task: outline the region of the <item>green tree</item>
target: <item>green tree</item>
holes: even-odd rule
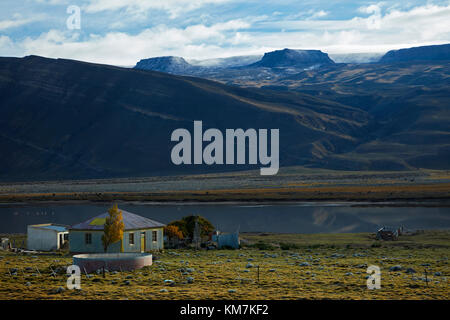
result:
[[[195,226],[195,222],[198,217],[198,223],[200,227],[200,232],[201,236],[208,236],[215,229],[211,222],[202,216],[197,216],[192,215],[181,218],[181,220],[177,220],[169,223],[168,226],[172,225],[177,227],[182,232],[184,237],[190,237],[192,240]]]
[[[122,211],[119,210],[117,204],[114,204],[113,207],[108,210],[109,216],[106,217],[104,227],[104,233],[102,237],[103,247],[104,245],[104,251],[107,252],[107,248],[112,244],[122,240],[123,238],[124,225],[123,220]]]

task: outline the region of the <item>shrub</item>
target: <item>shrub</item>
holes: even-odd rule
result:
[[[298,244],[290,243],[279,243],[281,249],[283,250],[300,249],[300,246],[296,245]]]
[[[256,248],[260,250],[274,250],[274,246],[268,243],[266,243],[262,241],[258,241],[258,242],[254,244],[248,245],[248,247]]]

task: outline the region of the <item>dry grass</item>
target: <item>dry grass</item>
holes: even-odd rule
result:
[[[250,243],[262,243],[272,246],[273,250],[259,250],[253,247],[236,250],[212,250],[208,251],[178,250],[167,250],[162,253],[154,253],[158,260],[151,266],[132,272],[106,274],[106,278],[96,274],[89,278],[82,274],[82,291],[66,290],[55,295],[52,291],[66,283],[65,267],[71,264],[71,256],[66,254],[34,256],[0,252],[0,299],[282,299],[449,299],[450,293],[449,281],[450,269],[449,262],[450,232],[427,232],[404,238],[397,242],[382,242],[380,248],[369,234],[306,235],[244,234],[244,238]],[[379,265],[382,271],[382,289],[369,291],[366,286],[366,265]],[[279,242],[287,242],[294,246],[289,250],[282,250],[276,247]],[[401,265],[404,270],[392,272],[388,269],[395,265]],[[55,277],[51,276],[51,268],[55,270],[59,266],[62,270]],[[406,268],[414,268],[418,273],[410,274],[405,272]],[[174,280],[174,286],[166,285],[163,280]],[[422,280],[426,269],[429,282]],[[16,275],[9,274],[12,268],[18,269]],[[260,281],[259,281],[256,265],[260,265]],[[187,283],[187,277],[193,277],[193,283]],[[253,268],[245,268],[248,263],[252,264]],[[39,268],[41,275],[36,272],[35,267]]]

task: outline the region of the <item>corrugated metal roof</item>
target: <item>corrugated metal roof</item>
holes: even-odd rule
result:
[[[122,213],[125,230],[142,229],[160,227],[164,227],[165,225],[161,223],[138,215],[119,209]],[[84,222],[71,226],[70,229],[87,230],[103,230],[104,226],[104,221],[109,214],[110,213],[106,212],[98,216],[92,218]]]
[[[53,230],[59,232],[67,232],[68,230],[64,227],[62,226],[50,225],[48,226],[43,226],[42,228]]]
[[[46,229],[52,230],[58,232],[65,232],[69,231],[67,229],[68,226],[61,225],[49,223],[50,224],[43,224],[33,225],[29,225],[29,227],[37,228]]]

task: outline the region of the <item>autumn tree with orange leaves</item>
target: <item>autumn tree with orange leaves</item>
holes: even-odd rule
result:
[[[183,234],[177,226],[173,225],[169,225],[164,228],[164,234],[165,234],[170,238],[176,238],[179,240],[183,239]]]
[[[104,227],[104,233],[102,237],[103,247],[104,245],[104,251],[107,252],[108,246],[112,244],[122,240],[123,238],[124,225],[123,220],[122,211],[119,210],[117,204],[114,204],[113,207],[108,210],[109,216],[106,217]]]

